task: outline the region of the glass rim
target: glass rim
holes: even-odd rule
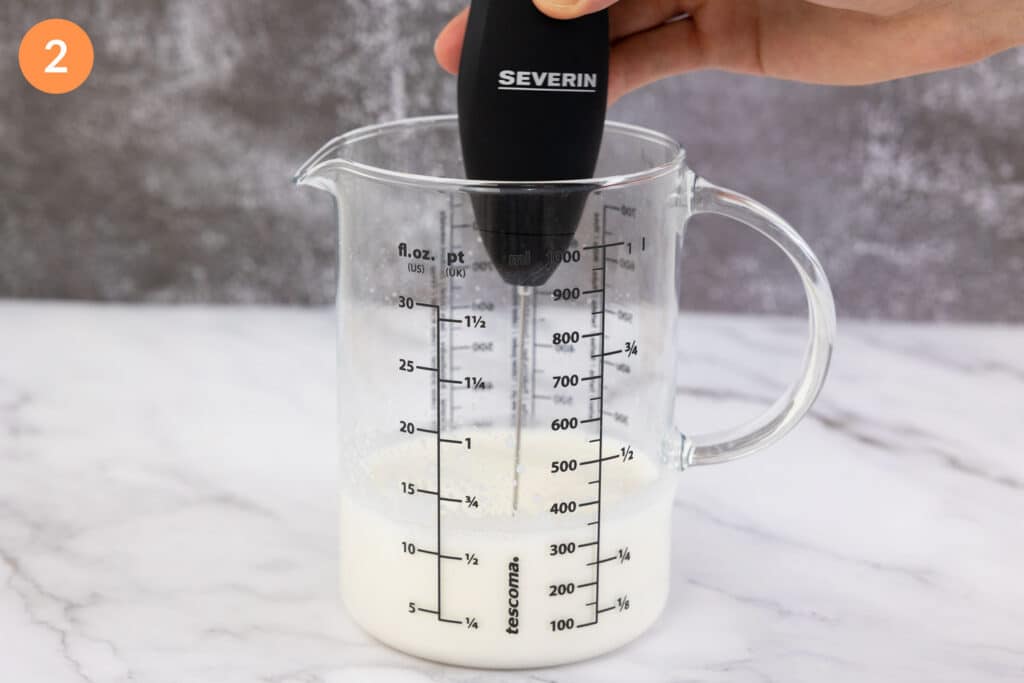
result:
[[[541,189],[548,191],[559,189],[591,191],[624,186],[650,181],[679,170],[685,165],[686,153],[681,144],[670,136],[644,127],[613,121],[606,121],[605,130],[644,141],[661,145],[671,152],[671,160],[641,170],[623,174],[589,178],[549,181],[513,181],[466,179],[410,173],[345,159],[338,153],[347,147],[370,138],[408,128],[424,128],[457,124],[458,117],[454,114],[406,118],[357,128],[334,138],[325,144],[294,173],[293,182],[302,185],[325,170],[340,170],[356,176],[392,184],[437,190],[478,192]]]

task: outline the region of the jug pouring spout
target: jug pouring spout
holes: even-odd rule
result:
[[[296,185],[316,188],[337,196],[339,191],[337,181],[340,163],[338,153],[345,144],[343,137],[338,137],[328,142],[302,164],[293,176],[292,180]]]

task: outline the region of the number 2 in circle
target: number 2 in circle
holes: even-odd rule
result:
[[[30,28],[25,34],[18,49],[18,66],[27,83],[40,92],[52,95],[61,95],[72,92],[84,84],[91,74],[95,59],[94,47],[86,31],[73,21],[59,18],[52,18],[41,21]]]
[[[65,41],[58,39],[53,39],[46,43],[45,50],[49,52],[55,48],[58,50],[58,54],[43,71],[49,73],[59,74],[68,73],[68,67],[59,65],[67,53],[67,45]]]

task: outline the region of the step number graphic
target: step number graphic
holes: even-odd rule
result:
[[[56,95],[68,93],[80,87],[87,79],[92,71],[94,60],[94,50],[89,35],[77,24],[66,19],[52,18],[38,23],[29,30],[22,40],[19,51],[19,66],[24,77],[30,85],[42,92]]]

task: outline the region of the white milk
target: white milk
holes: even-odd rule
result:
[[[442,451],[442,495],[464,502],[441,502],[441,585],[441,617],[455,623],[438,621],[438,557],[429,552],[437,549],[437,499],[433,494],[409,493],[409,484],[432,491],[436,483],[436,443],[420,437],[362,460],[363,470],[342,485],[340,517],[341,595],[351,615],[369,633],[393,647],[424,658],[468,666],[507,668],[552,665],[596,656],[634,639],[650,626],[665,605],[669,583],[670,519],[675,477],[663,475],[656,464],[638,452],[632,460],[608,460],[601,465],[600,559],[613,558],[601,563],[598,586],[596,561],[597,505],[578,506],[596,498],[597,465],[578,465],[576,470],[551,474],[553,460],[585,462],[597,454],[585,441],[550,433],[524,432],[518,514],[512,516],[513,474],[508,434],[493,433],[474,438],[471,451],[456,446]],[[552,514],[552,503],[576,501],[576,512]],[[616,455],[622,445],[605,440],[604,455]],[[576,550],[552,556],[552,545],[565,550],[573,542]],[[601,612],[595,620],[595,598]]]

